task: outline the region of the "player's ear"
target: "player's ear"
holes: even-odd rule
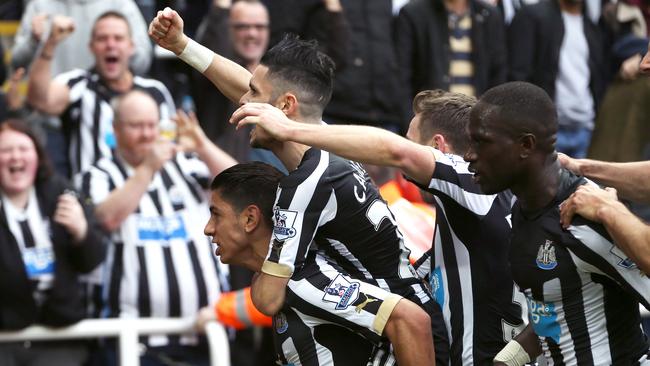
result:
[[[290,116],[295,115],[298,111],[298,101],[295,95],[289,92],[285,92],[284,94],[279,97],[277,102],[276,107],[282,110],[286,116]]]
[[[522,160],[528,158],[536,147],[536,138],[534,134],[526,133],[520,137],[519,141],[519,145],[520,151],[519,155]]]
[[[255,230],[260,223],[262,219],[262,215],[261,211],[259,207],[251,204],[244,209],[240,215],[240,219],[243,227],[246,233],[250,233]]]

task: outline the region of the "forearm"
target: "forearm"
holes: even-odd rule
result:
[[[48,91],[52,82],[51,71],[51,65],[52,61],[51,56],[53,56],[55,47],[46,45],[42,50],[41,55],[37,55],[33,62],[29,73],[27,99],[29,104],[35,108],[50,114],[48,108]]]
[[[201,148],[197,149],[197,153],[199,157],[207,166],[212,175],[217,175],[222,171],[238,163],[237,161],[216,145],[206,138]]]
[[[284,303],[286,294],[286,286],[289,280],[288,278],[283,278],[277,277],[263,273],[257,273],[253,279],[251,286],[251,296],[253,305],[262,313],[268,316],[273,316],[281,309]]]
[[[646,274],[650,274],[650,227],[633,214],[620,202],[612,202],[611,204],[600,208],[597,212],[598,219],[602,222],[605,227],[617,246]]]
[[[96,207],[95,214],[98,220],[106,231],[113,231],[119,228],[123,221],[132,213],[136,210],[142,197],[146,192],[155,172],[144,165],[140,165],[122,187],[113,190],[106,199]]]
[[[396,167],[420,183],[427,183],[435,166],[435,160],[428,147],[416,144],[400,136],[380,128],[365,126],[330,125],[326,126],[301,123],[296,123],[291,125],[287,132],[290,140],[321,149],[354,161],[370,164]]]
[[[602,185],[615,188],[618,192],[618,195],[622,198],[637,202],[650,203],[650,171],[650,161],[633,162],[625,163],[616,163],[606,162],[588,159],[577,159],[580,174],[594,180]]]
[[[210,52],[203,54],[198,58],[205,62],[204,57],[212,57],[206,70],[202,70],[188,62],[192,66],[200,72],[206,77],[229,99],[235,103],[239,103],[240,98],[249,90],[249,83],[251,76],[250,72],[240,65],[206,48],[204,49]],[[171,50],[187,63],[187,58],[183,56],[189,53],[185,51],[191,41],[188,36],[184,36],[184,40],[180,44],[180,48]],[[195,51],[191,55],[198,55]],[[198,45],[202,48],[205,46]]]

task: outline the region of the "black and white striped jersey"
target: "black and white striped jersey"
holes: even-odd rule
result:
[[[4,194],[0,194],[0,206],[4,211],[8,228],[15,239],[22,257],[26,274],[32,286],[34,299],[39,306],[45,301],[46,293],[51,289],[55,275],[56,258],[50,235],[50,224],[49,219],[45,217],[41,211],[35,189],[31,189],[26,209],[16,208]]]
[[[395,359],[389,347],[381,343],[380,330],[372,326],[387,318],[382,312],[391,311],[396,299],[400,297],[348,276],[334,263],[311,250],[300,271],[288,282],[286,302],[280,312],[274,316],[273,328],[275,349],[281,364],[295,366],[356,365],[390,366],[395,364]]]
[[[509,222],[513,196],[509,191],[493,195],[483,194],[478,185],[474,183],[466,162],[460,156],[444,153],[432,148],[436,161],[434,172],[428,185],[421,188],[434,194],[436,213],[436,228],[432,248],[419,259],[415,266],[419,274],[429,279],[434,297],[442,309],[450,343],[450,356],[452,365],[474,365],[491,364],[494,357],[514,335],[523,329],[524,297],[514,284],[508,265],[510,226]]]
[[[103,275],[105,310],[103,315],[110,317],[181,317],[194,316],[198,309],[216,301],[225,282],[225,269],[214,255],[209,240],[203,233],[203,225],[210,217],[205,191],[210,175],[206,166],[198,159],[178,153],[175,158],[165,163],[162,169],[155,174],[146,194],[142,196],[137,210],[128,216],[112,236],[112,243],[109,247]],[[97,204],[105,200],[111,191],[122,186],[133,173],[133,168],[129,166],[118,156],[101,158],[92,168],[76,180],[82,190]],[[150,336],[147,343],[151,346],[161,346],[176,342],[178,337]],[[196,337],[183,336],[180,340],[181,344],[193,344]]]
[[[547,207],[535,212],[523,212],[517,203],[513,208],[513,231],[510,260],[514,280],[525,293],[529,307],[529,319],[542,344],[544,355],[550,365],[647,365],[648,345],[640,327],[639,303],[650,309],[650,279],[614,245],[606,230],[600,225],[576,216],[568,230],[563,230],[560,224],[559,205],[574,192],[579,185],[593,183],[562,169],[556,197]]]
[[[409,262],[409,251],[404,245],[402,236],[387,205],[361,165],[326,152],[312,148],[306,151],[300,165],[280,182],[274,209],[274,227],[268,255],[262,269],[265,273],[282,277],[291,277],[294,272],[301,269],[310,248],[316,248],[337,263],[353,278],[357,278],[421,304],[431,301],[430,296]]]
[[[62,125],[68,148],[68,154],[71,176],[75,174],[86,170],[103,156],[111,156],[111,150],[115,148],[115,137],[113,131],[113,111],[110,104],[112,98],[117,97],[119,93],[108,88],[101,80],[99,75],[93,70],[85,70],[77,69],[56,76],[55,81],[67,85],[70,90],[68,107],[61,116]],[[156,80],[133,76],[133,88],[145,91],[151,95],[159,106],[161,120],[170,119],[175,113],[175,106],[170,93],[162,83]]]

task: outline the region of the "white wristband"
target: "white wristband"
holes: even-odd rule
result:
[[[202,73],[208,68],[211,63],[215,53],[209,49],[191,39],[189,39],[188,43],[182,52],[177,56],[182,60],[197,70]]]
[[[529,362],[530,362],[530,357],[521,345],[515,340],[511,340],[496,356],[494,359],[495,363],[496,361],[504,363],[509,366],[522,366]]]

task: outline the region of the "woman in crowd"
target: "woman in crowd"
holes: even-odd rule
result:
[[[29,126],[22,120],[13,119],[0,123],[0,294],[0,330],[18,330],[33,324],[53,326],[65,326],[81,320],[85,315],[85,308],[78,276],[95,268],[104,258],[104,236],[92,218],[91,209],[82,204],[71,187],[64,179],[54,175],[42,146]],[[28,342],[0,343],[0,364],[7,366],[30,365],[79,365],[86,359],[87,352],[83,343],[72,341],[53,342]]]

